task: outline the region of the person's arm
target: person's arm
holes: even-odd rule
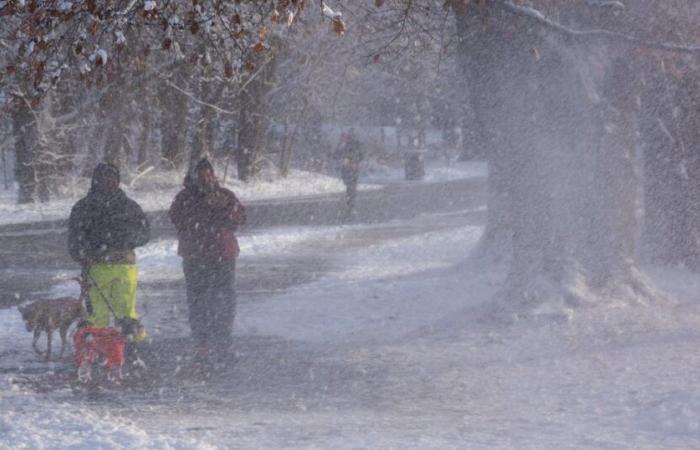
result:
[[[180,191],[176,196],[169,210],[169,216],[171,221],[175,227],[178,231],[182,231],[186,226],[185,196],[184,191]]]
[[[71,210],[68,227],[68,250],[72,259],[84,265],[87,263],[88,256],[87,253],[88,246],[87,237],[87,219],[86,212],[79,201]]]
[[[225,201],[223,205],[215,210],[216,217],[221,225],[226,228],[236,229],[240,225],[244,224],[246,220],[245,208],[244,207],[237,198],[233,192],[227,190],[224,191]]]
[[[236,225],[236,226],[245,224],[246,218],[245,208],[242,204],[237,198],[234,194],[232,194],[233,200],[233,206],[232,211],[230,215],[230,219],[232,223]]]
[[[128,220],[128,231],[125,244],[127,248],[133,248],[145,245],[150,239],[150,224],[142,208],[134,201],[132,199],[129,203]]]

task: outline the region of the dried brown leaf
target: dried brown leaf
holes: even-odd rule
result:
[[[333,18],[333,29],[335,33],[339,36],[341,36],[347,31],[346,26],[344,22],[341,17],[337,17]]]

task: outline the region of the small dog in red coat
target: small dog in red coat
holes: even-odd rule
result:
[[[85,326],[77,330],[74,336],[75,354],[75,363],[78,370],[78,379],[84,382],[92,379],[92,365],[96,363],[100,364],[105,368],[108,380],[122,379],[122,370],[125,360],[125,349],[126,341],[122,334],[117,329],[110,327],[101,327]]]

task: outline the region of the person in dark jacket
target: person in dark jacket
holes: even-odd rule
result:
[[[235,260],[239,253],[239,248],[235,233],[237,227],[245,222],[245,210],[233,192],[219,185],[212,166],[206,158],[198,162],[193,172],[186,177],[183,189],[176,196],[169,210],[170,217],[177,230],[179,242],[178,253],[183,258],[183,269],[186,285],[190,327],[196,347],[197,356],[207,358],[213,349],[226,351],[232,343],[232,328],[235,316],[236,299],[234,286],[235,274]]]
[[[109,326],[113,318],[116,325],[121,326],[128,339],[141,340],[145,336],[145,332],[138,321],[139,317],[136,308],[137,274],[134,249],[147,243],[150,237],[149,223],[141,207],[119,188],[120,176],[118,168],[111,164],[99,163],[94,170],[90,189],[87,195],[73,206],[69,219],[68,246],[71,257],[81,264],[83,280],[89,287],[86,300],[88,313],[87,324],[102,327]]]

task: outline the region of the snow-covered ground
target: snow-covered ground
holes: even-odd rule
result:
[[[274,174],[265,172],[256,180],[250,183],[243,183],[228,176],[225,185],[236,193],[243,202],[279,198],[293,198],[302,196],[319,195],[344,192],[345,188],[341,180],[337,177],[297,170],[291,170],[287,178],[280,178]],[[0,225],[62,219],[66,219],[73,204],[86,193],[89,186],[89,179],[78,179],[65,188],[60,198],[44,203],[17,205],[17,184],[12,185],[10,189],[0,189]],[[167,172],[147,172],[144,176],[123,180],[122,188],[147,211],[154,211],[167,209],[182,185],[183,173]],[[487,174],[486,164],[482,162],[449,162],[441,161],[427,164],[425,182],[436,182],[475,177],[483,177]],[[403,183],[403,169],[380,167],[373,167],[361,176],[359,190],[377,189],[382,185]],[[217,166],[217,172],[222,180],[224,171],[223,167]]]
[[[429,215],[404,225],[423,228],[421,233],[388,237],[323,254],[334,261],[334,269],[317,280],[253,302],[240,303],[235,331],[239,338],[272,337],[296,343],[290,360],[272,358],[231,385],[244,384],[250,392],[203,400],[202,405],[147,405],[138,410],[124,408],[106,411],[103,405],[75,402],[69,393],[44,396],[20,389],[11,383],[11,375],[0,375],[0,448],[330,448],[685,449],[700,448],[700,279],[681,269],[648,268],[647,273],[677,302],[650,306],[603,305],[581,308],[563,317],[495,314],[488,304],[501,287],[505,270],[474,258],[472,253],[482,229],[473,226],[431,227],[445,219]],[[361,239],[384,226],[359,225],[323,228],[292,228],[263,231],[241,244],[247,257],[289,253],[299,248]],[[31,363],[30,340],[15,310],[1,310],[0,315],[0,356]],[[178,277],[179,263],[170,240],[147,245],[138,255],[145,277]]]
[[[480,162],[466,162],[452,161],[445,159],[425,161],[425,175],[422,180],[416,182],[440,182],[453,180],[486,176],[487,171],[487,167],[486,163]],[[370,165],[362,172],[361,181],[367,184],[391,184],[399,182],[404,182],[404,169],[401,167],[391,167],[376,165]]]

